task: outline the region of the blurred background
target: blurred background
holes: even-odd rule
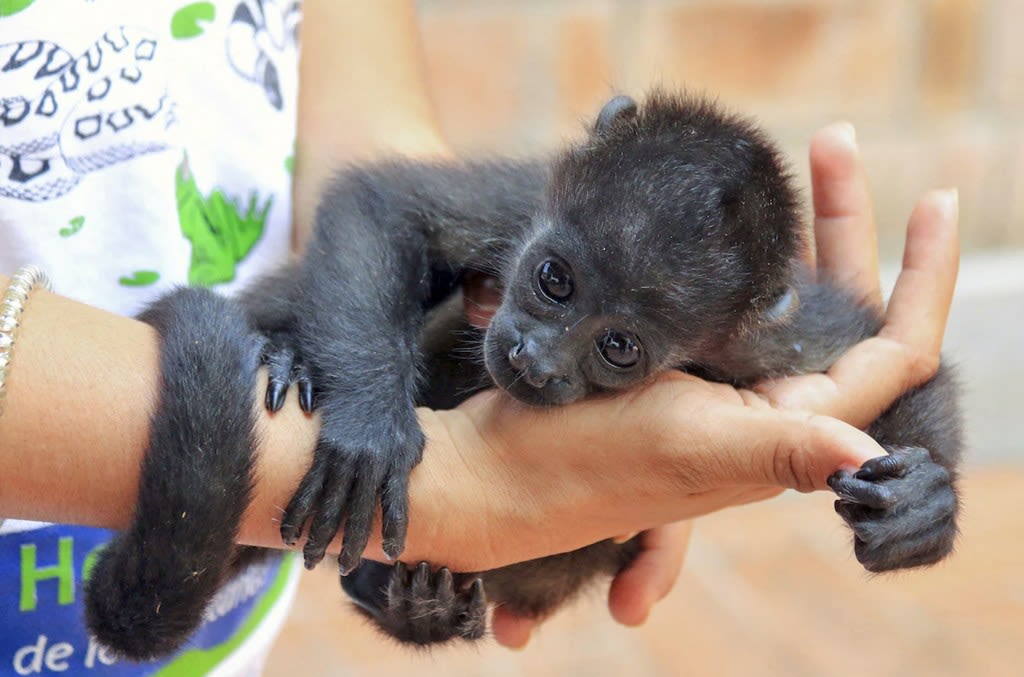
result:
[[[305,576],[290,620],[274,651],[266,674],[354,675],[414,672],[418,675],[1019,675],[1024,665],[1024,519],[1020,510],[1024,473],[1024,197],[1024,1],[1010,0],[420,0],[421,22],[429,75],[447,138],[461,152],[522,154],[549,150],[575,138],[614,92],[640,95],[653,85],[707,92],[731,108],[757,118],[782,144],[807,191],[806,146],[812,131],[837,118],[853,121],[871,179],[888,284],[895,280],[907,216],[920,193],[932,187],[958,186],[964,259],[945,350],[960,365],[965,388],[969,446],[965,471],[963,532],[956,556],[927,571],[869,578],[853,558],[848,538],[826,495],[787,495],[767,503],[731,510],[699,520],[683,575],[672,592],[639,630],[613,624],[600,591],[543,625],[524,652],[510,652],[489,642],[480,647],[409,652],[377,637],[343,602],[332,565]]]

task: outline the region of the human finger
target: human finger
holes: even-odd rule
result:
[[[698,411],[682,411],[676,422],[670,422],[667,437],[672,435],[672,428],[689,431],[686,435],[678,434],[678,450],[669,447],[667,462],[675,480],[684,491],[700,495],[729,487],[781,487],[804,491],[827,489],[827,478],[837,470],[858,468],[867,460],[884,454],[884,450],[866,433],[839,420],[806,412],[755,408],[723,402],[703,404]],[[703,445],[694,445],[694,439],[704,440]]]
[[[852,347],[825,373],[777,380],[759,384],[756,390],[781,408],[805,410],[839,418],[855,426],[865,427],[906,391],[928,380],[938,369],[941,345],[958,271],[959,247],[957,228],[957,192],[953,191],[930,191],[919,201],[910,218],[902,270],[890,301],[884,324],[879,334]]]
[[[941,347],[959,268],[958,207],[958,193],[955,189],[930,191],[919,201],[910,217],[901,271],[888,306],[885,324],[879,336],[897,340],[911,349],[915,355],[937,358]],[[927,378],[932,374],[916,374]]]
[[[535,627],[539,624],[540,620],[516,615],[504,607],[499,606],[494,609],[491,623],[493,636],[498,643],[510,649],[521,649],[528,643]]]
[[[857,146],[854,127],[848,122],[837,122],[822,128],[812,138],[809,151],[814,212],[814,231],[817,275],[831,280],[868,302],[881,306],[878,266],[877,237],[868,180]]]
[[[502,290],[499,280],[494,276],[475,271],[470,271],[466,275],[463,285],[463,297],[465,313],[470,324],[479,329],[486,329],[502,301]]]
[[[645,622],[654,604],[667,596],[675,584],[684,562],[694,522],[688,520],[655,528],[645,532],[640,537],[643,549],[633,562],[614,578],[609,593],[609,609],[614,619],[621,624],[634,627]]]

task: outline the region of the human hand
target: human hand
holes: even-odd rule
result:
[[[955,189],[930,191],[919,199],[908,222],[902,269],[886,310],[884,325],[878,335],[853,346],[825,374],[812,374],[766,381],[754,388],[775,406],[833,416],[859,427],[866,427],[906,391],[929,380],[938,370],[942,342],[959,266],[958,197]],[[835,123],[817,132],[811,140],[810,157],[814,210],[815,247],[809,250],[808,266],[820,278],[828,278],[880,308],[884,307],[879,280],[876,230],[866,172],[857,151],[853,127],[847,123]]]
[[[628,626],[638,626],[644,623],[655,603],[667,596],[671,591],[680,572],[684,561],[693,527],[692,519],[653,528],[640,534],[642,550],[632,563],[615,577],[609,591],[608,604],[612,617],[621,624]],[[534,629],[542,620],[517,615],[500,606],[494,609],[491,628],[493,636],[497,642],[509,648],[522,648],[527,644]]]
[[[768,381],[754,388],[776,405],[838,416],[856,425],[866,425],[908,389],[930,379],[938,365],[939,351],[957,272],[958,254],[955,191],[932,191],[920,199],[909,221],[903,269],[879,336],[856,345],[825,375],[808,375]],[[812,137],[810,156],[814,209],[815,249],[808,249],[808,267],[819,276],[826,276],[880,307],[882,303],[878,274],[876,234],[866,173],[856,148],[853,128],[845,122],[825,127]],[[644,550],[640,557],[614,580],[608,602],[614,618],[626,625],[642,624],[654,603],[667,595],[682,566],[690,534],[689,522],[654,529],[643,534]],[[538,621],[515,616],[498,609],[493,624],[495,639],[509,647],[524,646]],[[865,368],[885,370],[886,379],[858,379]],[[479,303],[466,306],[471,317],[486,317]],[[494,293],[490,297],[474,296],[496,302]]]

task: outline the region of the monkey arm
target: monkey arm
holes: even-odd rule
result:
[[[540,199],[543,173],[514,162],[471,167],[398,161],[341,171],[326,189],[318,212],[314,238],[293,270],[290,293],[292,325],[276,332],[273,341],[295,356],[310,371],[323,427],[310,469],[283,513],[281,535],[287,544],[299,539],[308,520],[310,525],[304,550],[307,567],[317,564],[344,521],[345,535],[340,566],[344,573],[355,567],[366,544],[379,500],[386,553],[395,558],[403,549],[408,516],[406,497],[409,471],[420,461],[424,440],[414,410],[418,392],[419,338],[432,269],[443,265],[456,272],[474,261],[494,261],[525,231]],[[258,313],[260,298],[249,293],[249,305]]]

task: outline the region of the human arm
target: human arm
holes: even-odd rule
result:
[[[341,161],[355,162],[396,153],[409,157],[445,156],[449,153],[427,88],[414,3],[409,0],[382,0],[372,3],[309,0],[303,4],[302,46],[297,126],[298,131],[293,192],[293,207],[296,243],[304,242],[312,231],[313,217],[322,187]]]

